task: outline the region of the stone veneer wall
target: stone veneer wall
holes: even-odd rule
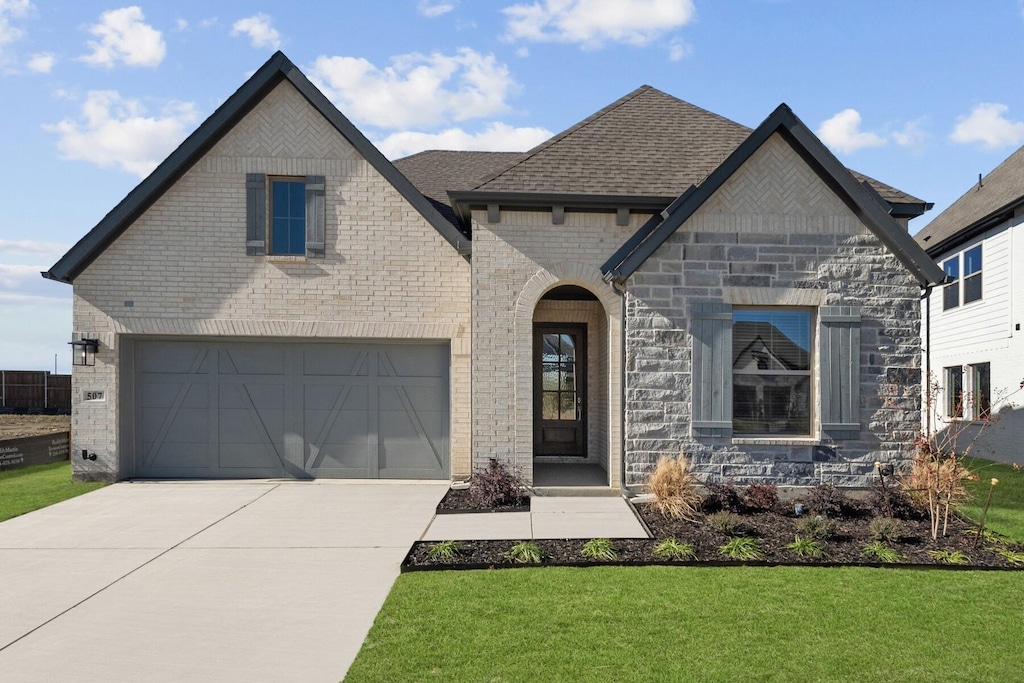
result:
[[[829,482],[844,486],[868,486],[875,461],[902,461],[920,422],[920,287],[910,274],[786,143],[776,134],[628,280],[626,322],[626,469],[627,485],[642,485],[659,457],[687,452],[701,478],[742,484],[766,481],[794,486]],[[831,442],[814,439],[691,438],[690,316],[694,303],[778,301],[820,298],[822,305],[862,306],[861,338],[860,439]],[[793,295],[796,290],[817,290],[817,297]]]
[[[598,296],[606,318],[607,397],[607,446],[610,486],[619,486],[620,410],[621,297],[602,279],[599,267],[648,217],[641,215],[631,216],[629,226],[616,226],[615,214],[566,212],[564,224],[553,226],[550,212],[501,211],[500,223],[487,223],[487,211],[474,211],[472,292],[473,300],[473,463],[482,468],[491,456],[516,464],[532,482],[533,429],[532,378],[532,330],[537,305],[545,292],[558,285],[579,284]]]
[[[86,449],[97,454],[96,462],[74,460],[75,476],[80,479],[118,479],[133,455],[119,450],[119,358],[122,335],[343,340],[348,338],[449,341],[451,348],[451,467],[454,477],[470,473],[470,264],[288,83],[283,81],[74,281],[74,330],[99,338],[101,347],[95,367],[74,368],[73,453]],[[326,258],[246,256],[245,179],[248,172],[282,175],[326,175]],[[106,402],[81,402],[82,390],[105,390]]]

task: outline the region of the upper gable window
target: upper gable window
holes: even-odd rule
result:
[[[271,179],[270,204],[271,225],[270,238],[267,253],[275,255],[305,255],[306,221],[306,204],[305,200],[306,184],[304,179]]]
[[[269,255],[302,256],[309,258],[323,258],[325,252],[326,197],[324,176],[286,177],[268,177],[263,174],[251,173],[246,175],[246,224],[245,245],[247,255]]]

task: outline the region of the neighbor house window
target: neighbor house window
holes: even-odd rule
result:
[[[946,310],[959,306],[960,299],[959,296],[959,255],[947,260],[943,263],[943,268],[948,282],[943,289],[943,309]]]
[[[945,367],[946,385],[946,415],[951,418],[958,417],[963,417],[964,392],[963,391],[963,370],[962,366]]]
[[[988,420],[991,415],[991,388],[990,367],[989,363],[969,365],[971,380],[971,417],[976,420]]]
[[[733,433],[739,435],[809,435],[811,431],[812,314],[810,310],[776,309],[741,309],[733,311],[732,337]]]
[[[270,202],[271,232],[268,253],[276,255],[306,255],[306,201],[305,196],[306,184],[304,179],[271,179]]]
[[[964,252],[963,257],[963,300],[965,304],[982,299],[982,245],[977,246]]]

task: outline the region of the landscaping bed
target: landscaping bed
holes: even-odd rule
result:
[[[509,502],[502,502],[492,506],[482,505],[469,489],[449,489],[436,508],[436,514],[475,513],[500,512],[528,512],[530,508],[530,497],[524,494],[520,497]]]

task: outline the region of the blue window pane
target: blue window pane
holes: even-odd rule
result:
[[[944,262],[943,267],[945,273],[949,278],[955,279],[959,277],[959,260],[955,257]]]
[[[980,245],[969,250],[964,253],[964,273],[965,277],[980,271],[982,268],[982,248]]]
[[[303,255],[305,251],[305,183],[301,181],[274,180],[272,184],[271,201],[272,228],[270,253],[286,255]]]

